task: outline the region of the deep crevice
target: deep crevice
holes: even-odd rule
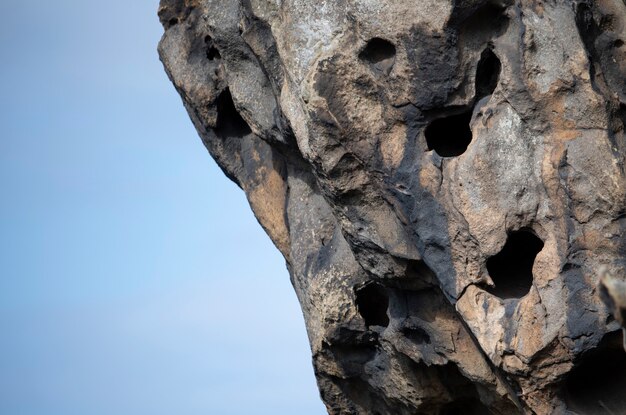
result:
[[[526,295],[530,290],[533,280],[532,268],[537,255],[543,248],[544,244],[542,240],[538,237],[529,229],[521,229],[521,230],[510,233],[502,250],[496,255],[488,259],[487,264],[487,270],[495,286],[486,288],[487,291],[503,299],[520,298]]]
[[[238,137],[243,137],[246,135],[252,133],[250,127],[237,111],[230,92],[227,87],[219,96],[216,103],[217,109],[217,121],[215,129],[215,133],[219,138]]]
[[[489,47],[482,52],[477,68],[475,82],[476,95],[475,102],[477,102],[481,99],[492,94],[498,84],[501,70],[501,62],[494,52]]]
[[[618,113],[618,117],[619,117],[623,125],[623,129],[625,133],[626,131],[626,104],[623,104],[623,103],[619,105]]]
[[[362,60],[370,64],[370,65],[374,70],[385,74],[389,74],[395,62],[396,48],[391,42],[381,38],[372,38],[368,43],[364,49],[360,52],[359,57]]]
[[[357,309],[365,321],[366,326],[378,326],[387,327],[389,324],[389,318],[387,314],[387,310],[389,305],[389,298],[385,287],[377,283],[369,283],[355,290],[356,296],[356,303]]]
[[[622,330],[607,334],[595,349],[584,354],[567,377],[563,385],[563,393],[568,409],[583,414],[622,414],[626,408],[626,353],[622,347]]]

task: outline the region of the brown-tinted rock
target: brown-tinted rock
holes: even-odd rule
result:
[[[620,324],[626,278],[626,45],[626,4],[621,0],[576,1],[448,0],[343,0],[312,2],[297,0],[162,0],[159,15],[166,30],[158,52],[204,143],[223,171],[245,191],[253,211],[284,257],[304,313],[321,395],[330,414],[626,414],[626,363]]]

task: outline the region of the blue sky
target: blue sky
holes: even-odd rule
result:
[[[204,149],[155,53],[161,30],[156,14],[158,1],[22,0],[0,4],[4,23],[0,27],[0,192],[0,415],[285,414],[319,415],[325,413],[316,389],[303,320],[282,259],[254,218],[241,191],[225,178]]]

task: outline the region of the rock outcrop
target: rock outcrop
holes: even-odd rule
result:
[[[626,358],[620,325],[625,315],[614,316],[626,278],[626,3],[622,0],[321,0],[162,0],[159,13],[165,32],[159,48],[161,59],[206,147],[228,177],[244,190],[257,219],[284,256],[305,317],[320,394],[331,414],[626,414]],[[611,276],[610,282],[600,287],[600,271]]]

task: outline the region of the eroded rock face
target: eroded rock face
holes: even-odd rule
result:
[[[624,1],[344,0],[313,2],[298,0],[162,0],[159,15],[166,30],[158,52],[207,148],[227,175],[245,191],[254,213],[284,257],[304,313],[321,395],[330,414],[500,414],[535,413],[617,414],[626,412],[626,361],[619,324],[599,294],[599,269],[611,276],[615,288],[626,279],[626,136],[626,5]]]

